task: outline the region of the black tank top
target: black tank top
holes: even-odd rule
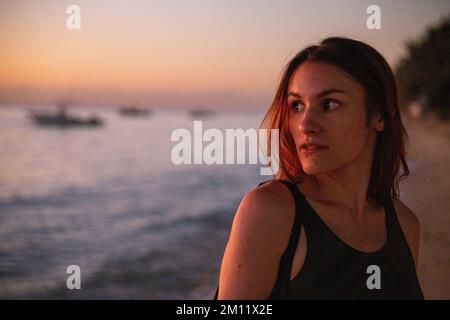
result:
[[[416,299],[425,299],[417,277],[414,261],[409,247],[400,225],[391,199],[384,201],[385,217],[387,229],[387,239],[382,248],[375,252],[363,252],[349,246],[332,231],[309,204],[297,186],[290,181],[278,180],[288,187],[295,200],[295,218],[287,249],[281,257],[277,279],[269,299]],[[300,271],[290,280],[291,269],[300,234],[302,224],[306,235],[307,247],[305,259]],[[215,297],[217,298],[218,288]]]
[[[363,252],[350,247],[331,230],[314,210],[294,183],[287,181],[281,181],[289,188],[295,200],[295,218],[288,246],[281,258],[277,281],[269,299],[424,299],[417,276],[413,258],[407,242],[400,225],[391,199],[384,201],[383,205],[386,213],[387,239],[382,248],[375,252]],[[302,224],[305,231],[307,242],[307,250],[303,265],[294,279],[290,280],[291,268],[298,242]]]

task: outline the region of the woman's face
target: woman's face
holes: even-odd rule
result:
[[[324,173],[339,169],[353,162],[361,157],[370,156],[376,140],[376,132],[384,129],[384,124],[378,117],[374,117],[370,128],[365,127],[365,95],[364,88],[355,80],[336,66],[324,63],[307,63],[300,65],[291,77],[288,89],[288,104],[291,109],[290,118],[290,130],[295,142],[297,153],[305,174],[312,175]],[[317,146],[301,146],[305,143],[319,144]]]

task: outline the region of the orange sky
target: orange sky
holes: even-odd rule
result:
[[[218,108],[233,107],[266,108],[271,98],[281,70],[287,59],[304,46],[329,35],[343,35],[357,38],[367,42],[381,51],[392,65],[403,51],[405,41],[424,32],[425,27],[450,11],[450,1],[377,1],[382,11],[382,30],[368,30],[365,23],[367,18],[366,8],[374,1],[236,1],[108,1],[104,0],[76,1],[22,1],[4,0],[0,3],[0,37],[3,46],[0,52],[0,100],[46,100],[70,97],[86,102],[113,104],[117,103],[138,102],[156,107],[183,107],[200,104]],[[81,30],[71,31],[66,28],[66,7],[74,2],[81,8]]]

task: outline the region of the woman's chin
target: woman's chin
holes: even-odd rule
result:
[[[325,172],[326,172],[325,168],[321,167],[323,166],[311,165],[307,165],[303,164],[302,166],[303,170],[306,174],[311,176],[314,175],[321,174]]]

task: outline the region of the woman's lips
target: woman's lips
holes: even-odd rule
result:
[[[305,155],[311,155],[324,150],[328,149],[328,147],[324,147],[315,145],[309,145],[311,146],[302,147],[300,148],[300,152]]]

